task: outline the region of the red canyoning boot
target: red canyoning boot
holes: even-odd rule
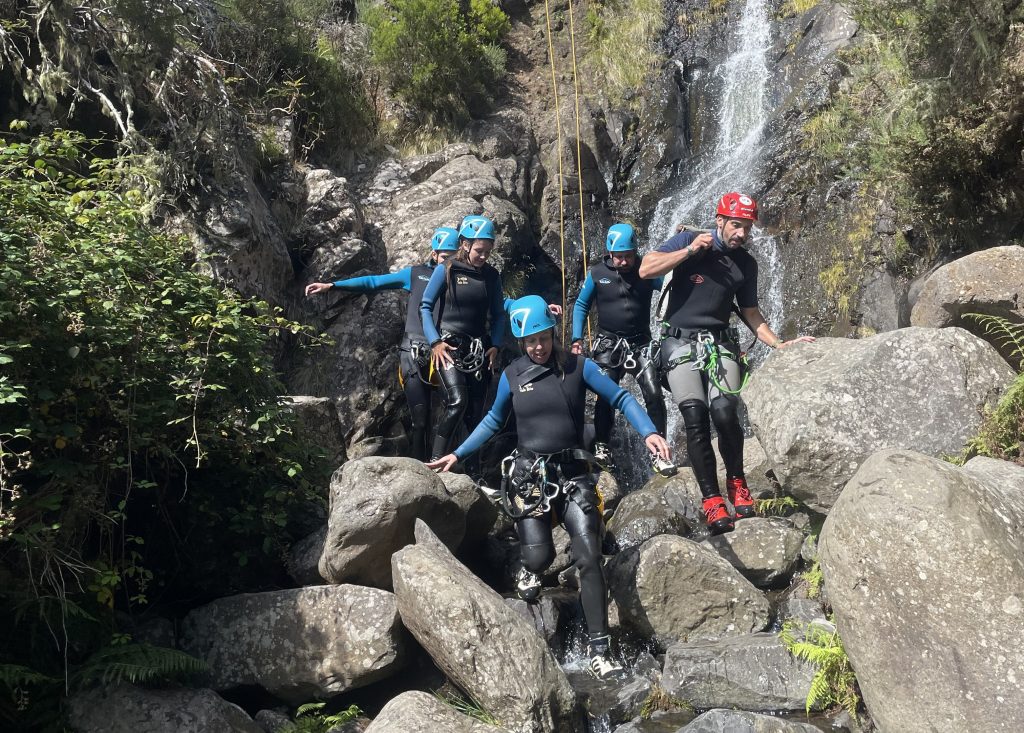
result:
[[[727,509],[724,499],[720,496],[703,499],[703,508],[705,515],[707,525],[713,535],[722,534],[734,530],[734,522]]]
[[[754,517],[756,514],[754,503],[744,477],[732,478],[727,480],[727,488],[729,500],[734,508],[736,519]]]

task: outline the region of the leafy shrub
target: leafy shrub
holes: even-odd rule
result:
[[[1024,463],[1024,371],[1017,377],[994,409],[987,413],[977,436],[970,440],[963,455],[963,461],[975,454]],[[1008,356],[1018,364],[1024,364],[1024,324],[1012,322],[1002,317],[979,314],[968,314],[965,318],[970,318],[981,325],[986,335],[993,337],[996,342],[1006,350]]]
[[[588,76],[612,101],[621,102],[628,97],[635,99],[636,91],[642,87],[653,72],[661,66],[663,59],[658,47],[665,25],[663,5],[657,0],[636,0],[632,2],[617,0],[605,0],[589,6],[584,20],[588,45],[584,66]]]
[[[153,229],[145,220],[144,170],[131,159],[95,157],[96,144],[71,131],[21,141],[0,139],[0,557],[0,613],[10,624],[0,663],[26,666],[47,677],[62,677],[110,642],[115,632],[112,609],[126,610],[185,588],[193,595],[270,583],[290,535],[288,521],[317,497],[309,478],[319,480],[320,462],[291,437],[293,417],[281,403],[270,348],[279,333],[304,331],[262,302],[243,298],[197,272],[188,242]]]
[[[370,46],[373,62],[380,70],[395,94],[412,106],[425,122],[455,124],[463,123],[468,116],[484,111],[491,101],[493,90],[505,73],[505,57],[496,46],[510,26],[506,15],[487,0],[471,0],[466,12],[457,0],[394,0],[369,8],[363,18],[371,30]]]

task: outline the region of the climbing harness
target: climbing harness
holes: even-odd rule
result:
[[[623,367],[628,373],[634,370],[641,364],[637,360],[637,353],[648,363],[659,363],[655,360],[660,359],[660,342],[652,340],[642,347],[638,349],[633,345],[637,339],[628,339],[624,337],[611,336],[599,333],[591,345],[591,352],[594,356],[595,361],[601,366],[612,369]],[[610,358],[604,359],[600,355],[608,352]]]
[[[453,361],[455,368],[462,373],[475,375],[478,380],[482,379],[482,369],[485,359],[485,351],[482,340],[478,338],[471,338],[446,331],[441,334],[442,341],[454,347],[456,351]]]
[[[713,332],[706,330],[700,330],[687,334],[680,329],[674,328],[663,322],[661,330],[662,339],[672,338],[687,342],[689,347],[677,356],[671,356],[663,366],[665,374],[681,364],[691,363],[691,370],[704,372],[713,386],[722,394],[737,395],[747,386],[750,376],[746,352],[737,355],[720,345]],[[722,366],[723,355],[736,361],[740,366],[742,377],[740,386],[736,389],[731,389],[721,383],[719,376]]]
[[[531,515],[537,516],[551,512],[553,502],[563,495],[577,503],[583,511],[601,507],[602,502],[598,493],[598,506],[581,495],[583,486],[578,477],[566,477],[562,468],[562,459],[581,460],[588,464],[588,469],[597,463],[593,455],[580,449],[569,449],[553,454],[524,454],[517,449],[501,461],[501,478],[500,491],[502,508],[511,519],[518,520]],[[513,480],[517,461],[520,457],[533,458],[525,477],[519,477],[518,481]],[[549,481],[549,468],[553,469],[560,482]]]

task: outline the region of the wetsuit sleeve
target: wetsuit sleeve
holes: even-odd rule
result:
[[[411,291],[411,268],[405,268],[396,272],[383,275],[374,275],[352,278],[333,282],[331,287],[339,289],[358,292],[371,292],[380,290],[403,289],[407,291]]]
[[[461,460],[476,452],[503,427],[506,421],[511,408],[511,395],[509,381],[503,372],[498,385],[495,400],[490,410],[463,443],[452,452]]]
[[[585,359],[583,375],[584,381],[589,388],[623,414],[638,433],[645,438],[652,434],[657,433],[657,429],[643,408],[629,392],[615,384],[607,375],[603,373],[596,363],[589,359]]]
[[[490,334],[490,344],[495,347],[501,347],[503,341],[505,326],[505,300],[503,296],[503,290],[500,276],[496,271],[492,283],[490,317],[491,317]]]
[[[752,256],[748,258],[748,263],[744,270],[745,279],[736,294],[736,300],[738,307],[743,308],[758,307],[758,294],[757,290],[758,268],[757,262]]]
[[[698,233],[690,231],[684,231],[674,235],[661,245],[654,250],[658,252],[668,253],[675,252],[683,249],[693,242]]]
[[[594,288],[592,273],[588,272],[583,285],[573,308],[573,323],[571,340],[575,341],[582,338],[583,330],[590,307],[590,301],[593,294]]]
[[[429,345],[433,346],[441,340],[434,323],[434,307],[445,286],[446,267],[439,266],[434,268],[429,281],[424,290],[420,304],[420,313],[424,335]]]

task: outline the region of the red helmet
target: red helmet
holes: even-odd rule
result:
[[[758,206],[755,200],[747,195],[736,192],[730,192],[722,196],[717,205],[716,214],[724,217],[757,220],[758,216]]]

